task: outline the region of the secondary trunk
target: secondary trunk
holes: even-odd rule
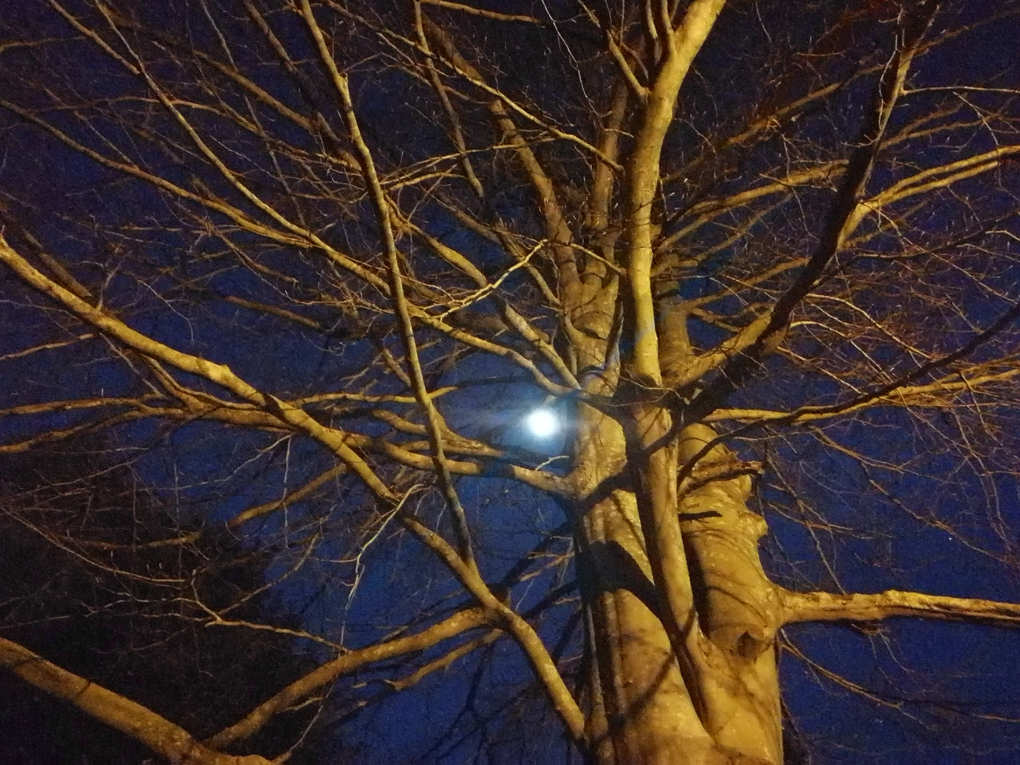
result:
[[[751,482],[746,469],[724,448],[703,449],[715,434],[705,426],[688,427],[681,435],[678,452],[681,465],[703,451],[696,470],[680,485],[678,507],[685,547],[676,554],[686,560],[696,608],[670,639],[662,598],[656,586],[626,465],[627,453],[624,432],[614,420],[591,410],[580,411],[577,465],[579,573],[587,609],[588,646],[590,651],[588,736],[593,762],[633,765],[672,763],[782,763],[779,693],[773,642],[779,615],[779,601],[760,564],[756,543],[765,530],[764,521],[745,506]],[[677,660],[677,642],[684,656]]]

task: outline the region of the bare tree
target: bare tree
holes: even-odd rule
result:
[[[4,452],[106,428],[125,447],[147,449],[147,480],[192,507],[192,517],[273,550],[272,587],[307,613],[294,637],[317,650],[322,664],[204,742],[152,710],[74,675],[0,636],[0,664],[177,762],[264,762],[280,753],[226,755],[283,711],[315,702],[334,723],[439,677],[467,686],[462,714],[443,735],[496,746],[496,719],[526,721],[539,700],[574,751],[596,763],[780,763],[784,758],[778,650],[845,690],[903,710],[921,703],[828,668],[785,626],[807,622],[859,624],[879,643],[892,616],[1015,627],[1018,361],[1017,158],[1020,154],[1015,4],[879,0],[801,4],[764,0],[649,0],[645,3],[187,0],[153,3],[47,0],[4,14],[0,60],[3,305]],[[214,627],[282,629],[197,600]],[[501,645],[513,645],[529,671],[492,681]],[[556,418],[560,431],[542,439],[521,424],[533,408]],[[508,690],[504,706],[479,703],[485,683]],[[919,574],[917,559],[942,557],[938,577]]]

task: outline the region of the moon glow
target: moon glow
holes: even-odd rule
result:
[[[538,409],[528,414],[525,420],[526,427],[533,436],[540,438],[546,438],[551,436],[557,432],[559,428],[559,424],[558,419],[554,413],[547,409]]]

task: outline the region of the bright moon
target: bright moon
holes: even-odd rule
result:
[[[559,426],[557,418],[552,412],[547,409],[538,409],[529,414],[526,419],[526,424],[531,433],[535,436],[541,438],[549,437],[557,431]]]

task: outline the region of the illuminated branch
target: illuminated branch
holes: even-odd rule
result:
[[[903,32],[903,40],[897,40],[894,54],[881,79],[875,104],[862,130],[856,149],[852,152],[835,198],[831,205],[817,246],[793,282],[768,313],[750,324],[729,352],[731,359],[710,392],[697,406],[699,416],[704,416],[720,405],[725,399],[758,365],[761,359],[782,339],[794,310],[814,286],[847,237],[854,231],[868,211],[863,199],[890,117],[903,90],[909,68],[921,39],[938,9],[938,2],[926,0],[916,16],[911,15]]]
[[[572,740],[579,745],[583,745],[585,734],[585,720],[584,715],[559,672],[553,659],[539,636],[526,619],[496,597],[481,578],[477,568],[467,566],[443,538],[407,514],[401,514],[401,521],[406,528],[439,557],[454,574],[464,587],[492,617],[495,624],[512,636],[524,653],[533,671],[543,686],[553,707],[564,724]]]
[[[151,751],[173,762],[201,765],[269,765],[269,760],[257,755],[239,756],[223,754],[214,747],[200,743],[183,729],[137,703],[51,663],[16,643],[0,637],[0,664],[33,686],[70,703],[91,717],[114,728],[148,747]]]
[[[366,484],[374,493],[383,498],[392,497],[388,487],[380,481],[360,456],[351,449],[344,434],[321,425],[301,409],[287,405],[269,394],[262,393],[239,378],[227,366],[175,350],[132,329],[120,321],[83,301],[72,293],[48,279],[17,254],[0,235],[0,260],[6,264],[28,284],[57,301],[91,325],[141,353],[217,384],[244,400],[258,407],[319,441],[336,453]]]
[[[781,595],[785,623],[837,621],[862,622],[879,621],[894,617],[911,617],[953,621],[986,623],[1006,627],[1020,627],[1020,604],[981,599],[929,595],[921,593],[891,590],[872,594],[837,594],[822,592],[802,593],[783,591]]]

